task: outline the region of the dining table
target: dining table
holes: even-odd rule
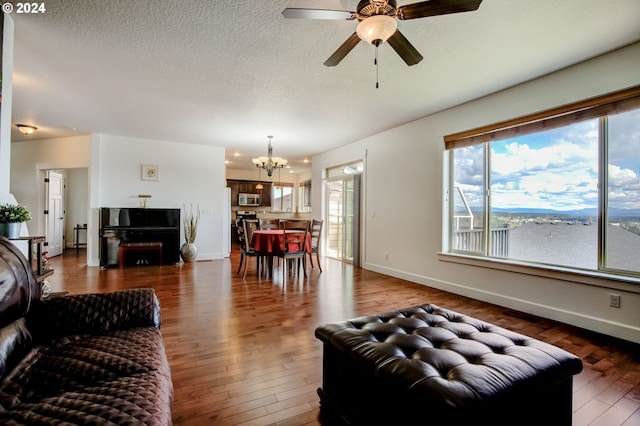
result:
[[[273,275],[273,258],[283,254],[284,248],[284,235],[283,230],[277,230],[269,229],[267,230],[258,230],[254,231],[251,240],[251,246],[258,255],[266,257],[268,264],[268,274],[271,278]],[[312,253],[312,247],[310,233],[307,231],[307,237],[305,241],[305,252]],[[306,232],[302,230],[286,230],[285,233],[296,233],[300,234]],[[292,243],[289,251],[297,251],[298,247]]]

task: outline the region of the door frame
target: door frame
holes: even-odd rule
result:
[[[346,164],[327,168],[324,172],[325,173],[323,189],[325,226],[324,239],[325,256],[358,266],[362,267],[364,259],[364,242],[362,236],[362,229],[364,229],[364,217],[363,213],[364,197],[364,160],[357,160]],[[342,248],[340,257],[329,255],[328,243],[331,226],[330,220],[331,216],[329,212],[331,207],[329,185],[338,181],[342,182],[343,194],[345,185],[345,177],[352,177],[353,184],[352,189],[353,193],[351,210],[352,212],[351,235],[351,240],[352,246],[351,251],[352,255],[351,259],[344,257],[344,244]],[[355,165],[360,165],[362,169],[355,173],[330,176],[330,171]],[[344,239],[346,230],[344,218],[346,217],[346,209],[343,208],[342,218],[343,228],[341,234],[344,243]]]

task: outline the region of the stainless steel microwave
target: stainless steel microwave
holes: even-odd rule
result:
[[[241,206],[259,206],[260,204],[260,194],[240,193],[238,196],[238,205]]]

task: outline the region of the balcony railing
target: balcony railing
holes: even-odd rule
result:
[[[456,250],[476,252],[483,252],[483,245],[484,233],[481,228],[476,230],[455,230],[452,234],[452,249]],[[509,228],[490,229],[489,256],[496,257],[507,258],[509,250]]]

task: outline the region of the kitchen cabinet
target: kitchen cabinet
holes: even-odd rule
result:
[[[260,194],[260,198],[261,202],[260,206],[267,207],[271,207],[271,192],[272,182],[262,182],[264,188],[261,190],[256,189],[256,185],[261,182],[256,181],[233,180],[229,179],[227,182],[227,187],[229,187],[231,191],[231,206],[238,206],[238,194],[243,193],[256,194],[256,193]]]
[[[227,180],[227,185],[230,189],[231,195],[230,194],[231,202],[231,206],[238,206],[238,194],[239,194],[237,182],[232,180]]]
[[[271,205],[271,192],[272,184],[267,182],[263,182],[262,184],[264,188],[263,189],[259,191],[260,195],[260,205],[266,207],[270,207]]]
[[[258,192],[255,188],[256,183],[252,182],[240,181],[239,183],[239,187],[238,192],[241,193],[248,193],[252,194]]]

